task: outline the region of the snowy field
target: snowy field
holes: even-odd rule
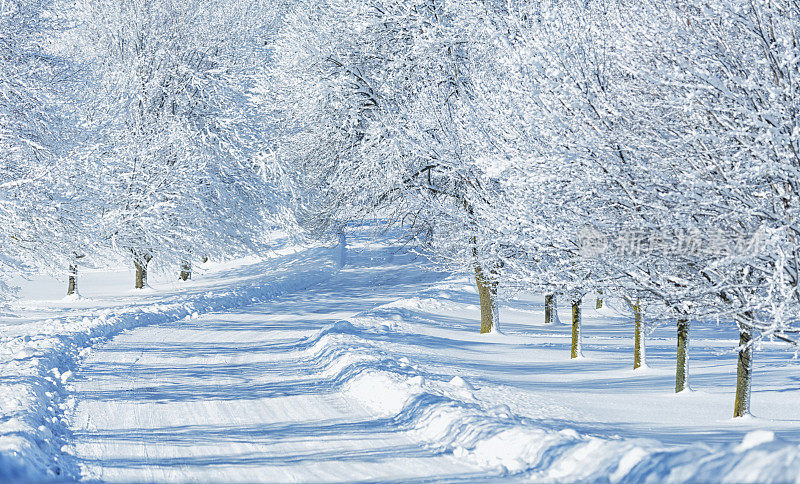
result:
[[[25,298],[3,319],[0,399],[0,477],[23,480],[59,478],[128,482],[163,481],[444,481],[495,478],[553,482],[796,481],[800,475],[800,423],[797,365],[781,347],[764,345],[756,351],[752,418],[731,419],[735,374],[736,330],[706,326],[691,332],[690,392],[674,395],[674,328],[660,328],[647,337],[647,368],[632,371],[633,323],[609,307],[596,312],[593,299],[585,305],[584,359],[569,360],[570,326],[563,324],[544,326],[542,298],[525,296],[501,307],[501,334],[478,335],[479,313],[473,281],[423,270],[419,260],[392,247],[351,246],[344,269],[336,271],[335,250],[286,250],[266,260],[208,266],[188,285],[158,280],[145,295],[129,291],[130,273],[88,274],[82,279],[84,300],[58,301],[62,285],[39,280],[22,288]]]

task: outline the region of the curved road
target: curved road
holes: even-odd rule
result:
[[[165,325],[144,327],[121,334],[86,358],[75,380],[77,405],[72,426],[76,456],[84,478],[91,480],[136,482],[155,481],[271,482],[363,480],[384,481],[475,479],[481,470],[450,455],[440,454],[419,445],[391,419],[378,417],[339,391],[334,383],[319,377],[308,357],[306,340],[327,324],[397,298],[411,296],[421,288],[420,271],[413,271],[417,281],[407,279],[408,266],[370,267],[368,255],[362,255],[363,267],[349,267],[324,284],[279,298],[275,302]]]

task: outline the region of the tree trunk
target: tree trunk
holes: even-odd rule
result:
[[[483,271],[479,265],[475,263],[476,282],[479,296],[481,313],[481,333],[489,333],[498,323],[499,317],[499,313],[496,300],[497,286],[496,282],[486,280]]]
[[[69,273],[68,288],[67,295],[69,296],[78,294],[78,271],[77,262],[72,262],[69,266]]]
[[[572,330],[571,353],[571,358],[575,358],[582,357],[581,338],[581,307],[580,309],[581,299],[572,302]]]
[[[136,274],[135,287],[137,289],[141,289],[145,287],[146,281],[146,268],[143,262],[135,261]]]
[[[345,228],[344,226],[341,226],[338,231],[338,243],[337,248],[338,254],[338,263],[340,267],[344,267],[347,262],[347,242]]]
[[[545,297],[545,324],[552,324],[557,321],[557,317],[555,317],[555,313],[557,309],[557,307],[555,295],[547,294]]]
[[[602,291],[598,291],[598,296],[596,299],[596,309],[602,309],[603,305],[603,299],[602,297],[603,293]]]
[[[182,281],[186,281],[191,279],[191,262],[184,260],[181,264],[181,271],[179,277]]]
[[[676,381],[675,391],[678,393],[688,388],[688,346],[689,320],[682,319],[677,321],[677,358]]]
[[[734,409],[734,417],[742,417],[750,414],[750,395],[752,371],[752,347],[748,345],[751,339],[751,334],[749,329],[740,328],[740,348],[738,356],[737,375],[737,384]]]
[[[136,270],[135,289],[141,289],[147,286],[147,266],[152,257],[145,255],[147,256],[134,256],[134,263]]]
[[[640,368],[641,366],[645,364],[645,357],[644,334],[642,326],[642,315],[640,303],[637,297],[636,303],[632,307],[634,313],[635,327],[634,335],[635,339],[634,352],[634,369]]]

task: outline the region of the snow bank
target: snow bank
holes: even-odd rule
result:
[[[605,482],[800,482],[800,447],[778,440],[771,431],[752,431],[740,443],[731,445],[665,445],[651,439],[628,439],[582,434],[569,428],[557,430],[538,421],[513,414],[509,407],[482,400],[476,396],[474,385],[460,376],[453,376],[422,370],[402,355],[391,352],[391,342],[414,336],[407,333],[414,325],[402,322],[413,318],[408,308],[421,309],[425,304],[424,297],[395,302],[329,326],[305,342],[304,351],[310,366],[318,371],[321,378],[329,380],[340,387],[348,396],[382,417],[391,419],[399,429],[412,433],[414,437],[428,447],[469,460],[486,469],[488,474],[504,476],[514,475],[544,482],[600,481]],[[441,309],[441,302],[435,302],[428,312]]]
[[[61,453],[61,446],[68,439],[64,415],[75,405],[69,396],[69,384],[75,364],[91,350],[91,346],[126,329],[144,325],[164,323],[205,313],[243,306],[269,299],[281,293],[305,288],[328,279],[338,268],[336,249],[318,248],[286,250],[270,259],[233,272],[236,276],[216,289],[170,294],[144,304],[130,304],[94,310],[88,309],[85,314],[50,318],[25,327],[23,335],[17,326],[12,337],[9,328],[0,327],[0,481],[38,481],[78,475],[70,458]],[[252,277],[241,278],[241,272],[251,273]]]

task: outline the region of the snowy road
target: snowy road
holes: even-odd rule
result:
[[[349,253],[347,267],[316,285],[296,285],[254,305],[130,329],[92,348],[66,385],[71,400],[64,467],[73,476],[90,480],[136,482],[445,481],[511,478],[541,482],[733,482],[796,481],[800,467],[800,421],[796,417],[796,392],[796,366],[787,366],[785,352],[764,345],[757,358],[756,418],[730,420],[736,355],[719,352],[736,344],[727,328],[703,327],[693,331],[691,378],[695,391],[674,395],[674,328],[662,327],[648,336],[649,368],[631,370],[631,320],[608,309],[596,311],[592,300],[586,305],[584,359],[569,360],[569,325],[543,325],[542,298],[510,301],[503,308],[503,334],[480,335],[475,291],[471,281],[425,271],[413,254],[394,255],[394,248],[362,247]],[[275,264],[284,270],[279,286],[309,280],[310,266],[297,272],[291,258]],[[217,282],[219,295],[249,285],[232,274],[228,287]]]
[[[477,476],[478,467],[420,445],[392,419],[377,415],[344,394],[331,379],[321,378],[307,352],[307,340],[327,324],[405,295],[402,285],[383,286],[375,283],[376,274],[348,270],[312,290],[286,295],[275,302],[154,327],[144,327],[121,334],[88,358],[74,382],[78,403],[73,422],[74,448],[85,478],[109,481],[316,481],[367,479],[386,481],[428,477],[445,478]]]

